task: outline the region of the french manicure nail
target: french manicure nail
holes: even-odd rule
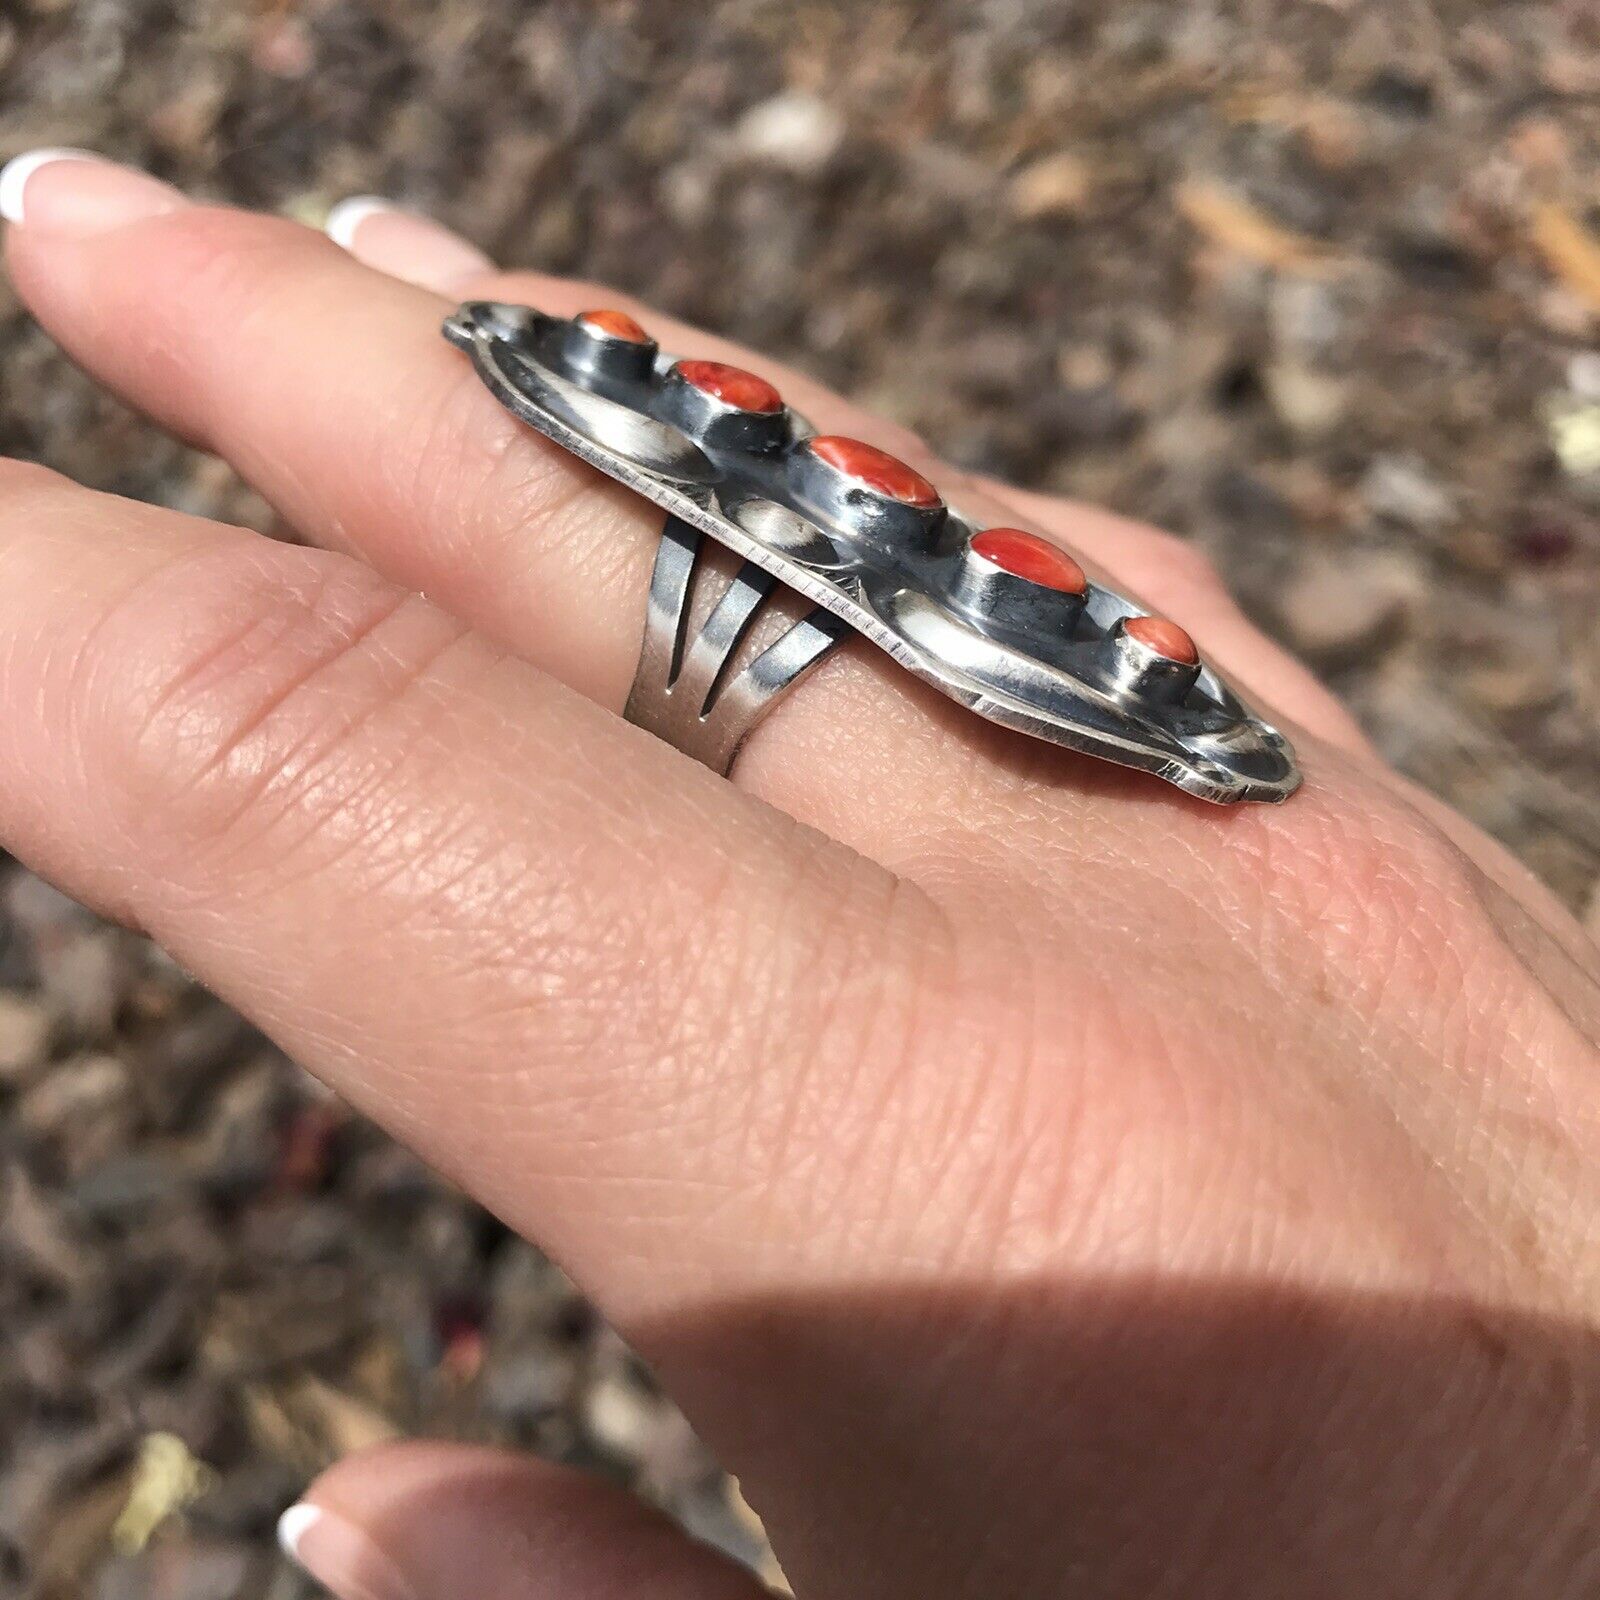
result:
[[[332,240],[348,251],[353,251],[355,237],[362,224],[371,216],[394,212],[399,209],[383,198],[371,195],[357,195],[346,198],[333,206],[326,219],[325,231]]]
[[[303,1564],[300,1549],[305,1536],[314,1524],[324,1515],[319,1508],[303,1502],[292,1505],[281,1514],[277,1526],[277,1539],[283,1554],[297,1563]]]
[[[474,279],[493,270],[493,264],[483,252],[441,224],[376,196],[364,195],[347,198],[331,209],[324,229],[333,240],[362,263],[395,278],[444,293],[457,292]]]
[[[340,1600],[419,1600],[415,1589],[389,1557],[361,1527],[338,1514],[306,1501],[287,1508],[278,1521],[277,1536],[283,1553]]]
[[[84,238],[176,209],[189,203],[180,191],[146,173],[108,161],[92,152],[66,148],[32,150],[12,158],[0,172],[0,217],[12,225]]]
[[[63,147],[38,149],[20,154],[8,161],[0,172],[0,218],[15,226],[23,222],[23,198],[28,181],[35,172],[49,163],[66,160],[92,161],[97,159],[92,153],[74,148]]]

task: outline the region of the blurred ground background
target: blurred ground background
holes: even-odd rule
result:
[[[0,19],[0,156],[42,144],[86,144],[211,195],[319,221],[339,197],[374,190],[437,213],[508,260],[605,279],[816,372],[920,430],[959,462],[1110,504],[1184,532],[1212,555],[1250,612],[1327,674],[1392,759],[1506,841],[1594,925],[1600,831],[1600,15],[1588,0],[1076,0],[948,0],[918,4],[530,4],[523,0],[11,0]],[[429,1430],[512,1441],[627,1478],[724,1545],[758,1560],[758,1534],[679,1419],[556,1271],[342,1108],[164,959],[7,864],[0,868],[0,1592],[39,1600],[299,1596],[304,1589],[270,1551],[271,1523],[309,1474],[341,1451],[396,1431]],[[162,440],[73,374],[0,286],[0,446],[108,489],[264,526],[265,510],[217,465]]]

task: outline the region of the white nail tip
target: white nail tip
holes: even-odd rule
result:
[[[348,198],[338,203],[330,210],[324,226],[325,232],[336,243],[346,250],[352,250],[354,238],[361,225],[374,214],[391,212],[397,209],[393,204],[378,196],[362,195]]]
[[[25,187],[35,172],[44,166],[61,159],[96,160],[101,159],[92,152],[74,148],[61,147],[39,149],[19,154],[0,169],[0,217],[10,224],[19,225],[23,220]]]
[[[280,1548],[287,1557],[298,1562],[300,1546],[309,1530],[322,1518],[323,1513],[320,1508],[306,1503],[296,1503],[283,1512],[277,1524],[277,1537]]]

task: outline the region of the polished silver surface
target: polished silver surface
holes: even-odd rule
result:
[[[445,336],[471,356],[485,385],[514,415],[670,514],[651,594],[643,653],[627,715],[725,772],[755,717],[840,639],[842,622],[955,700],[994,722],[1083,753],[1144,769],[1209,802],[1282,801],[1301,780],[1288,741],[1249,710],[1209,666],[1165,663],[1122,632],[1123,622],[1148,613],[1080,556],[1088,580],[1081,596],[992,569],[969,546],[980,529],[1018,525],[1015,512],[964,492],[961,507],[912,505],[821,459],[810,444],[814,431],[795,411],[755,414],[686,388],[655,342],[610,338],[585,325],[505,303],[464,304],[445,322]],[[728,658],[747,634],[766,579],[777,579],[823,609],[730,678]],[[686,602],[695,553],[686,546],[691,529],[730,548],[748,564],[695,638],[686,629]]]

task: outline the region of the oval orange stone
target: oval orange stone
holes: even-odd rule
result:
[[[809,440],[809,448],[815,456],[874,491],[913,507],[931,509],[942,504],[940,494],[929,481],[914,469],[890,454],[864,442],[843,436],[822,435]]]
[[[1196,665],[1199,660],[1198,651],[1190,635],[1181,627],[1166,619],[1149,616],[1139,616],[1126,619],[1123,629],[1126,635],[1136,640],[1154,653],[1170,661],[1184,665]]]
[[[677,362],[675,369],[679,376],[692,387],[744,411],[768,414],[781,410],[783,403],[780,393],[770,382],[744,369],[717,361],[696,359]]]
[[[650,343],[649,336],[641,325],[630,315],[620,310],[603,308],[580,312],[575,320],[587,326],[598,330],[612,337],[633,343]]]
[[[1080,565],[1067,553],[1051,543],[1024,530],[1008,527],[996,527],[981,531],[971,539],[971,550],[1005,572],[1040,586],[1066,593],[1082,594],[1087,586],[1086,576]]]

